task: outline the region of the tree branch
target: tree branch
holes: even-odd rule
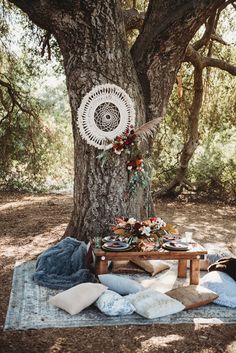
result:
[[[194,1],[193,0],[183,1],[166,0],[164,1],[150,0],[144,23],[139,35],[131,49],[131,53],[139,80],[141,84],[146,106],[149,107],[147,113],[147,118],[158,116],[163,116],[164,111],[170,95],[172,86],[170,82],[174,84],[178,70],[184,58],[186,48],[193,36],[200,27],[213,12],[215,13],[216,9],[224,3],[224,0],[212,0],[206,1],[202,0]],[[163,99],[154,98],[162,96]],[[162,104],[156,102],[161,100]]]
[[[42,58],[45,54],[45,51],[47,48],[48,60],[51,60],[51,48],[50,43],[51,33],[47,31],[41,40],[41,43],[39,44],[42,44],[41,54]]]
[[[186,188],[186,178],[185,178],[187,171],[189,162],[193,155],[198,145],[199,134],[198,130],[199,118],[199,114],[202,106],[203,90],[203,68],[201,56],[198,52],[194,50],[192,46],[188,46],[188,60],[193,64],[194,68],[194,93],[189,115],[188,118],[188,131],[189,135],[188,140],[184,145],[180,155],[179,167],[173,180],[166,186],[160,190],[154,193],[154,199],[162,196],[171,195],[176,196],[182,192],[184,187]]]
[[[140,30],[143,24],[145,16],[145,12],[139,12],[137,9],[133,8],[132,9],[124,10],[123,12],[125,24],[126,31],[129,31],[133,29],[138,29]]]
[[[214,32],[215,30],[216,10],[209,18],[205,26],[206,26],[205,31],[203,35],[198,41],[193,44],[193,48],[196,50],[198,50],[207,44],[211,38],[211,36]]]
[[[226,71],[232,75],[236,76],[236,66],[233,65],[222,60],[214,58],[208,57],[203,57],[202,59],[202,63],[204,67],[215,67],[220,69]]]
[[[72,4],[72,0],[68,0],[65,2],[45,0],[44,1],[38,0],[30,1],[32,0],[7,0],[15,5],[28,15],[30,20],[40,27],[52,33],[54,33],[58,23],[62,24],[62,15],[65,8],[69,5],[71,6],[71,13],[76,12],[75,9],[79,7],[79,1],[73,2]],[[69,21],[67,20],[67,26]]]
[[[195,67],[197,63],[201,63],[202,68],[207,67],[216,67],[222,70],[226,71],[232,75],[236,76],[236,66],[233,65],[220,59],[214,58],[207,56],[208,57],[203,56],[192,47],[194,46],[188,45],[184,61],[186,61],[191,62]]]
[[[18,106],[18,107],[22,112],[31,116],[36,117],[36,115],[32,107],[29,108],[23,105],[24,103],[21,102],[22,98],[20,97],[20,93],[9,83],[0,79],[0,84],[1,86],[6,88],[12,102],[12,107]]]

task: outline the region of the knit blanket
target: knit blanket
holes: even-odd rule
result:
[[[67,289],[84,282],[97,282],[96,278],[87,267],[87,247],[85,243],[70,237],[67,237],[42,253],[38,258],[36,264],[36,270],[32,277],[34,282],[41,286],[47,287],[53,289]]]

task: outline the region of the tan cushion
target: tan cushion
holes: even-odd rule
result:
[[[82,283],[60,293],[53,297],[49,298],[49,303],[68,312],[69,314],[74,315],[78,313],[96,301],[100,296],[107,288],[107,287],[101,284],[97,283]]]
[[[196,308],[207,304],[210,303],[218,297],[218,295],[214,292],[208,289],[198,285],[190,285],[186,287],[180,287],[167,292],[166,294],[171,297],[181,302],[186,308],[186,310]]]
[[[153,276],[162,271],[170,268],[170,266],[166,263],[160,260],[145,260],[137,258],[138,259],[132,259],[131,261],[135,264],[139,266],[149,273]]]
[[[115,261],[112,261],[112,272],[115,273],[144,273],[145,271],[145,270],[131,262],[132,261],[126,260],[119,260]]]

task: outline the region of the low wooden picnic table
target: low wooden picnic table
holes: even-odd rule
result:
[[[99,249],[95,248],[93,249],[95,257],[95,270],[97,275],[102,274],[108,273],[108,261],[121,260],[130,260],[134,259],[151,260],[178,260],[178,277],[183,278],[187,278],[187,261],[190,260],[190,284],[195,284],[196,286],[199,282],[200,272],[200,258],[205,258],[203,256],[207,254],[207,250],[203,248],[200,244],[196,243],[192,243],[189,250],[185,251],[174,251],[166,250],[162,248],[158,250],[154,251],[139,251],[134,249],[127,251],[108,251],[101,248]]]

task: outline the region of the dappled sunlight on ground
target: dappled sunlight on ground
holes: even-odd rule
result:
[[[236,254],[236,234],[235,230],[236,218],[236,207],[231,206],[208,204],[190,203],[166,202],[159,201],[156,205],[157,214],[161,216],[165,221],[176,224],[181,234],[190,229],[194,232],[193,238],[204,243],[211,243],[220,244],[224,247],[227,247]]]
[[[13,257],[17,260],[26,258],[27,259],[32,258],[40,254],[40,253],[51,245],[55,243],[55,240],[59,241],[65,230],[68,223],[63,223],[50,229],[50,231],[36,235],[30,238],[28,242],[23,245],[17,244],[17,242],[13,245],[9,245],[13,237],[5,237],[4,242],[0,240],[0,256]]]
[[[141,343],[141,349],[139,349],[135,352],[140,353],[147,353],[156,349],[163,347],[172,347],[174,342],[179,341],[184,339],[182,336],[174,334],[170,334],[172,335],[167,335],[160,340],[160,337],[156,336],[154,336],[146,340],[144,339]]]

